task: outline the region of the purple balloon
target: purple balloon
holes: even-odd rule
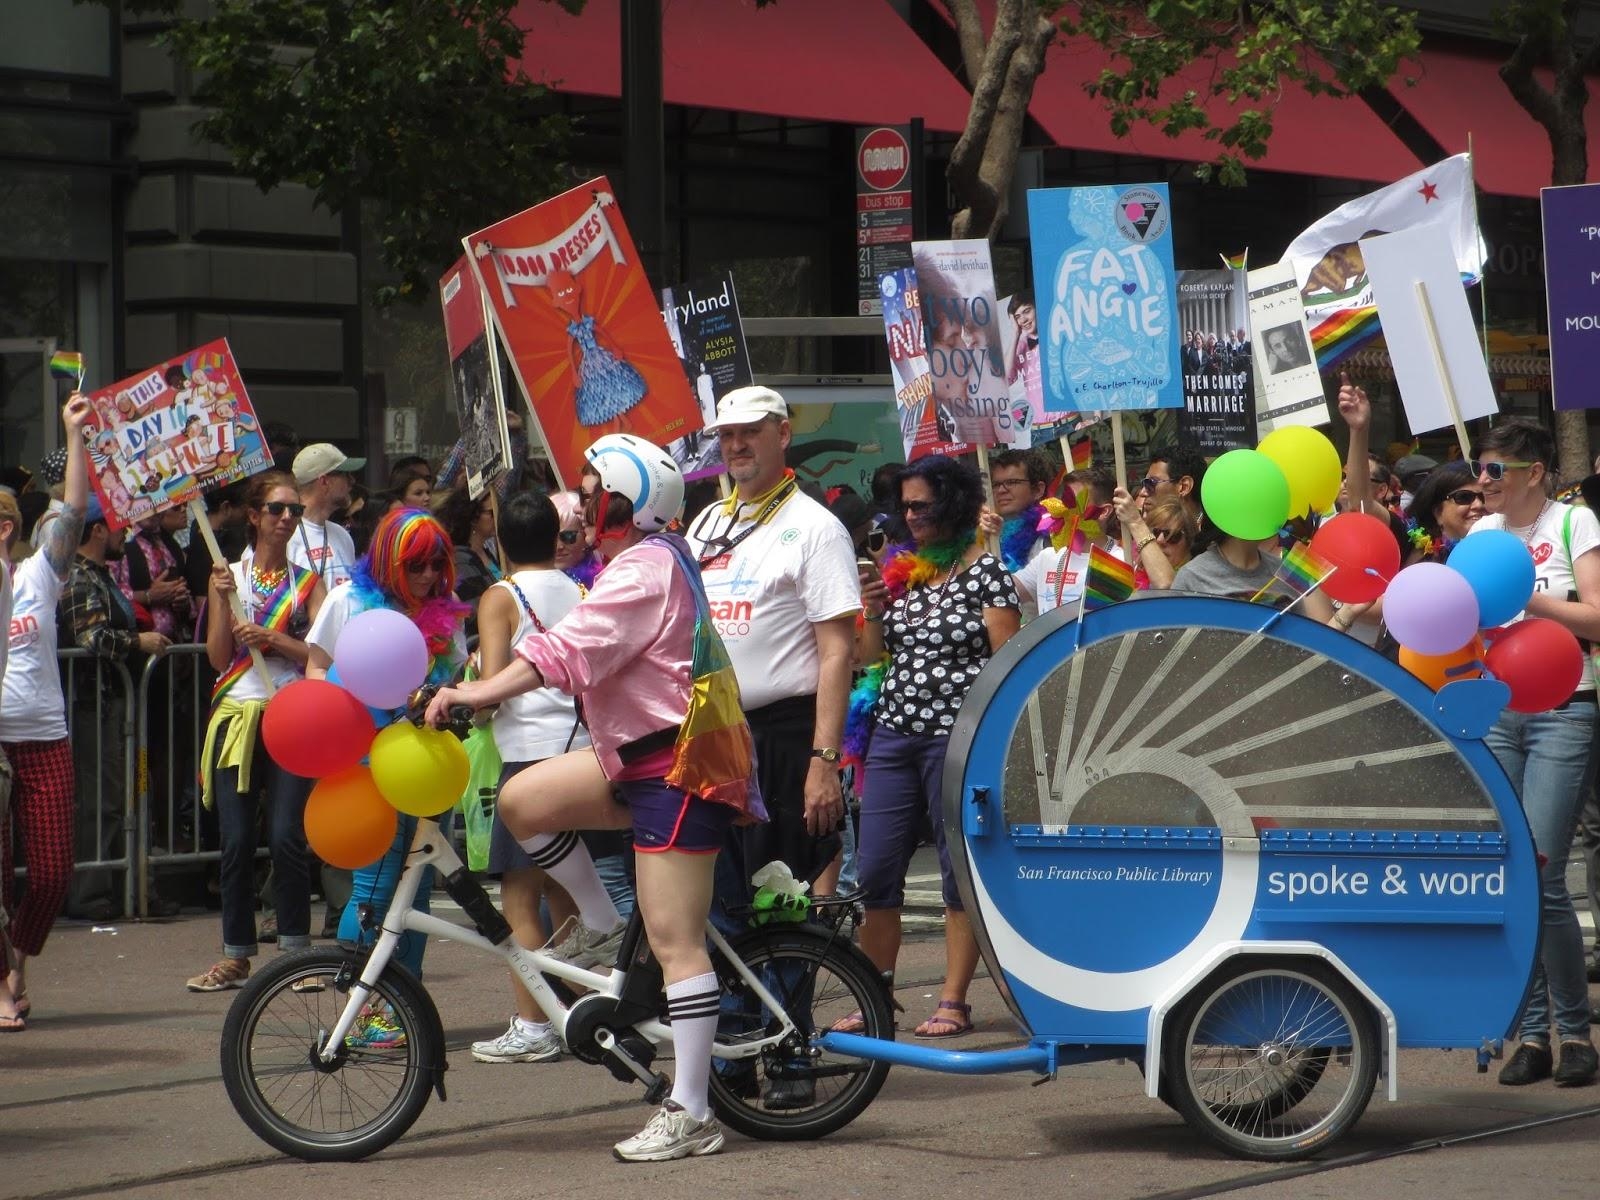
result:
[[[1443,564],[1421,562],[1402,569],[1390,583],[1383,596],[1383,618],[1389,630],[1401,645],[1421,655],[1441,655],[1455,652],[1472,641],[1478,632],[1479,606],[1472,586],[1462,574]]]
[[[390,710],[405,704],[412,692],[425,681],[429,667],[429,657],[425,639],[414,623],[404,615],[388,609],[372,609],[352,617],[339,634],[335,648],[335,662],[343,686],[366,706]]]

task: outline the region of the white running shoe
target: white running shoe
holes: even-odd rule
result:
[[[555,1061],[561,1057],[563,1049],[561,1041],[552,1031],[539,1035],[529,1034],[520,1027],[517,1018],[513,1017],[506,1032],[494,1039],[472,1043],[471,1058],[482,1063],[526,1063]]]
[[[722,1148],[725,1139],[720,1125],[713,1116],[698,1122],[685,1110],[669,1098],[640,1133],[615,1145],[613,1155],[620,1161],[645,1162],[669,1161],[686,1157],[713,1154]]]
[[[623,935],[627,927],[627,922],[619,922],[611,931],[601,932],[590,929],[574,916],[548,943],[545,950],[553,957],[583,969],[598,966],[613,967],[620,952]]]

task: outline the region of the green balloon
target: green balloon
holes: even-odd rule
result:
[[[1259,541],[1276,536],[1288,517],[1290,506],[1290,487],[1282,469],[1266,455],[1251,449],[1235,449],[1220,456],[1207,468],[1203,482],[1203,503],[1207,519],[1225,533],[1244,540]]]

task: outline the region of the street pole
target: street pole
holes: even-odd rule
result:
[[[645,271],[653,286],[659,289],[669,281],[664,277],[665,237],[664,99],[662,53],[662,0],[623,0],[621,27],[623,146],[623,169],[622,208]]]

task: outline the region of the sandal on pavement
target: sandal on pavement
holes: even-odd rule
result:
[[[0,1015],[0,1033],[27,1031],[26,1016],[20,1013],[16,1015]]]
[[[861,1011],[857,1010],[838,1020],[830,1027],[830,1032],[853,1034],[866,1034],[866,1026],[864,1017]]]
[[[914,1030],[914,1036],[927,1040],[959,1037],[971,1032],[973,1028],[970,1004],[941,999],[932,1015]],[[958,1014],[959,1020],[941,1014],[946,1012]]]
[[[202,974],[188,980],[186,986],[189,991],[207,993],[241,987],[250,974],[249,959],[223,958]]]

